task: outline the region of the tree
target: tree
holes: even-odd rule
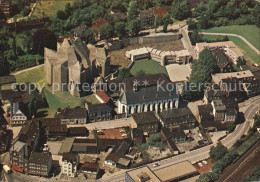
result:
[[[137,20],[132,20],[132,21],[128,23],[128,28],[127,26],[129,33],[133,36],[137,36],[139,33],[141,29],[141,20],[139,19],[135,19]]]
[[[125,27],[126,26],[124,22],[118,22],[116,23],[114,29],[115,27],[115,31],[116,35],[120,38],[118,39],[122,39],[125,34],[126,36],[126,32]]]
[[[199,176],[199,178],[195,181],[198,182],[205,182],[214,181],[218,179],[218,177],[215,173],[211,172],[207,172],[209,173],[205,173]]]
[[[189,17],[191,17],[192,14],[191,9],[187,2],[188,1],[181,1],[183,2],[178,1],[177,6],[177,8],[175,14],[175,18],[178,20],[183,20]]]
[[[130,70],[127,68],[122,68],[121,70],[120,68],[117,79],[121,79],[126,78],[131,76]]]
[[[95,42],[95,38],[97,34],[97,31],[95,29],[89,28],[86,30],[85,37],[86,44],[87,43],[94,44]]]
[[[0,76],[4,76],[8,74],[9,72],[9,65],[5,58],[4,59],[4,54],[1,50],[0,53],[0,66],[1,64],[0,69]]]
[[[28,104],[29,114],[31,117],[35,116],[35,115],[37,112],[38,108],[37,103],[37,99],[34,97],[33,97]]]
[[[199,33],[198,29],[195,29],[191,34],[190,38],[192,45],[194,45],[202,40],[202,39]]]
[[[137,19],[138,15],[138,8],[136,0],[131,0],[129,4],[128,12],[127,21],[129,22]]]
[[[216,159],[214,160],[219,160],[223,158],[228,151],[226,147],[221,144],[223,143],[219,142],[216,147],[211,147],[210,149],[210,153],[209,153],[211,158]]]
[[[57,19],[58,18],[62,20],[66,20],[67,18],[66,14],[63,12],[65,11],[59,10],[56,12]]]
[[[51,31],[47,29],[39,29],[34,33],[33,38],[33,46],[34,54],[38,54],[43,55],[44,53],[44,49],[45,47],[53,50],[56,50],[57,44],[57,39],[54,33]]]
[[[18,52],[25,54],[28,54],[32,52],[33,46],[33,42],[32,33],[28,31],[21,33],[17,35],[15,39],[17,51]]]
[[[113,29],[112,25],[108,24],[103,24],[100,28],[100,39],[108,39],[112,37],[113,35]]]
[[[188,30],[192,30],[197,29],[197,23],[193,20],[190,18],[187,19]]]

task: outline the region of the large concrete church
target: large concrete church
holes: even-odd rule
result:
[[[82,88],[82,84],[87,83],[92,83],[94,78],[99,76],[106,77],[110,72],[110,59],[107,55],[106,49],[102,48],[98,48],[92,45],[87,45],[79,38],[68,38],[70,39],[65,38],[62,42],[57,42],[57,51],[45,48],[44,52],[45,66],[45,72],[47,83],[53,86],[55,90],[61,91],[65,91],[69,90],[72,96],[80,96]]]

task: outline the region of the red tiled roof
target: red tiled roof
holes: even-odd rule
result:
[[[92,25],[92,29],[93,28],[97,30],[99,30],[100,26],[104,24],[108,24],[109,23],[105,20],[101,18],[97,19],[95,23]]]
[[[13,165],[10,163],[9,165],[13,170],[23,173],[24,171],[24,169],[20,167]]]
[[[107,96],[107,94],[100,90],[97,90],[96,93],[97,97],[98,96],[106,103],[111,99],[109,98],[111,97]]]
[[[157,16],[163,17],[164,15],[168,13],[169,12],[165,9],[158,6],[153,10],[154,15]]]

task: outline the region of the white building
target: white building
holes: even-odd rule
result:
[[[126,51],[126,57],[132,60],[133,61],[135,61],[143,59],[148,59],[150,58],[150,54],[148,50],[146,49],[148,48],[142,47],[144,48],[134,49],[130,51]]]
[[[62,173],[65,174],[69,177],[76,177],[77,175],[77,167],[80,161],[79,155],[74,153],[69,153],[69,152],[67,153],[63,153],[62,162]]]
[[[11,126],[18,126],[25,125],[23,124],[27,121],[27,117],[25,113],[26,107],[25,109],[26,105],[21,102],[14,102],[13,104],[12,102],[10,113],[10,122]]]

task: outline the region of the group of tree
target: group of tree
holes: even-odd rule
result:
[[[219,142],[216,147],[211,147],[210,152],[210,154],[209,152],[211,158],[215,159],[215,161],[213,164],[212,168],[212,172],[205,173],[200,176],[196,181],[199,182],[210,181],[214,181],[218,179],[219,179],[220,176],[225,168],[233,163],[238,159],[239,155],[236,150],[237,149],[226,150],[228,149]]]
[[[205,87],[206,87],[208,83],[211,83],[211,74],[219,73],[219,69],[216,63],[216,61],[210,50],[206,49],[204,49],[199,55],[199,59],[194,61],[193,60],[192,69],[190,80],[184,85],[182,95],[185,100],[195,100],[203,97]]]

